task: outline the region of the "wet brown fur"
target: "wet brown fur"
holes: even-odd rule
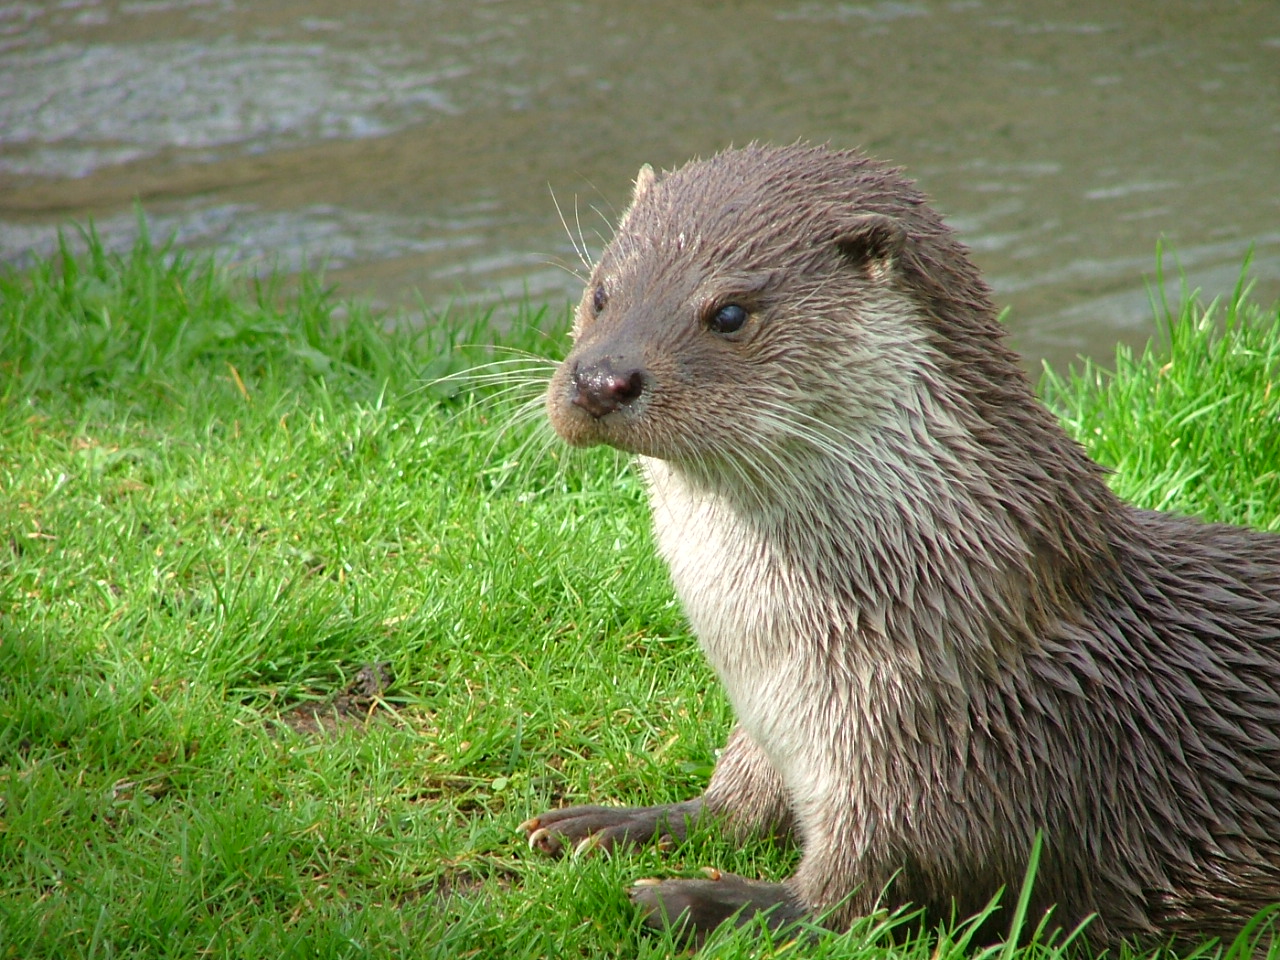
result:
[[[556,430],[573,444],[607,443],[641,455],[660,545],[693,628],[725,684],[740,719],[701,803],[743,831],[795,829],[804,857],[786,889],[808,910],[834,907],[837,925],[871,909],[881,893],[949,915],[978,912],[1000,886],[1018,887],[1037,829],[1046,835],[1033,906],[1069,927],[1096,913],[1088,932],[1094,943],[1233,935],[1254,913],[1280,900],[1280,536],[1136,509],[1117,500],[1097,467],[1037,400],[997,322],[989,291],[953,234],[901,173],[855,153],[801,145],[736,149],[657,178],[642,170],[634,202],[595,269],[578,315],[574,349],[551,383],[547,407]],[[601,416],[574,401],[582,369],[640,370],[644,391]],[[729,302],[750,313],[741,332],[716,334],[707,319]]]

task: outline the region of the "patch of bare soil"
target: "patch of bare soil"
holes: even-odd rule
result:
[[[355,676],[343,689],[326,700],[303,702],[280,715],[279,720],[295,732],[306,735],[331,734],[344,727],[367,723],[376,712],[389,712],[383,698],[395,681],[394,672],[388,660],[363,665]]]

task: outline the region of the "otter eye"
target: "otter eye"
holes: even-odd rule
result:
[[[747,310],[737,304],[728,304],[719,308],[710,318],[708,322],[709,328],[716,333],[725,334],[733,333],[741,329],[748,317]]]
[[[608,301],[608,296],[602,283],[595,287],[592,296],[592,305],[594,313],[598,315],[603,311]]]

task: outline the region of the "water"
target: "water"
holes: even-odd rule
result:
[[[555,209],[598,250],[624,203],[639,164],[669,167],[737,142],[807,139],[857,147],[906,165],[966,239],[1010,314],[1016,344],[1034,362],[1110,356],[1115,341],[1142,342],[1154,331],[1147,299],[1158,240],[1175,253],[1190,282],[1212,296],[1230,290],[1251,247],[1260,297],[1280,298],[1280,3],[1215,0],[873,2],[712,0],[624,4],[528,0],[386,0],[377,4],[330,0],[0,0],[0,259],[20,265],[54,249],[58,225],[91,217],[111,247],[127,247],[136,228],[135,201],[141,201],[153,231],[249,268],[323,266],[342,292],[414,312],[459,300],[497,305],[529,296],[558,305],[578,296],[577,259]]]

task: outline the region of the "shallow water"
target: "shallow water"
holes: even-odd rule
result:
[[[1139,343],[1154,331],[1147,299],[1158,240],[1174,251],[1192,284],[1213,295],[1229,291],[1251,246],[1260,296],[1280,298],[1280,4],[1273,2],[979,0],[851,3],[820,0],[601,3],[522,0],[339,2],[332,0],[0,0],[0,259],[21,264],[54,248],[57,225],[90,217],[113,247],[131,243],[139,199],[154,232],[250,266],[324,264],[341,291],[416,311],[458,299],[497,304],[529,295],[558,305],[578,294],[577,258],[555,208],[598,251],[642,161],[666,168],[733,143],[810,139],[857,147],[906,165],[966,238],[1010,314],[1016,343],[1031,359],[1063,364],[1080,353],[1107,358],[1116,339]]]

